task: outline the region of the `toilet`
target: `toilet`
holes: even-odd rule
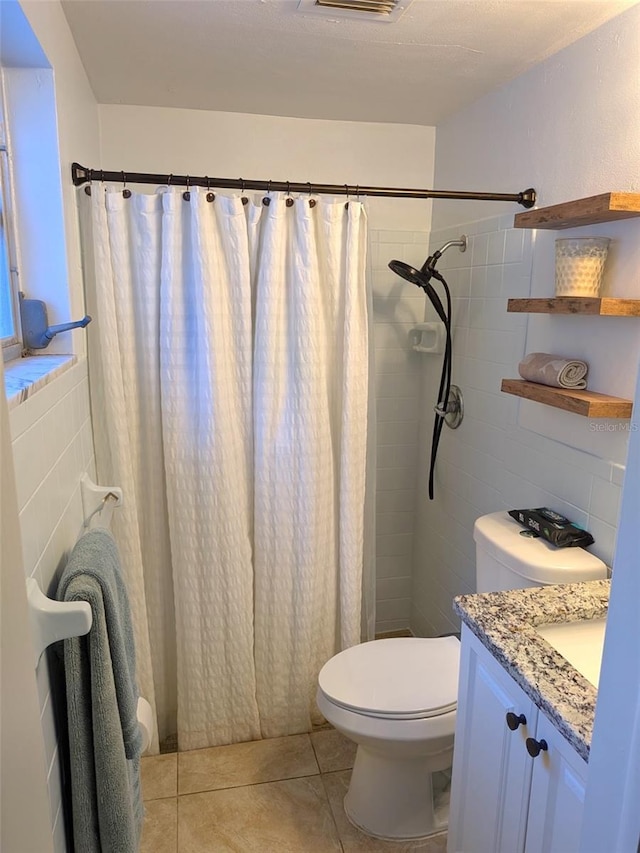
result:
[[[321,713],[335,728],[358,745],[350,786],[343,803],[350,822],[367,834],[387,840],[417,840],[446,829],[448,818],[447,800],[440,790],[452,763],[457,698],[460,643],[455,636],[433,638],[397,638],[372,641],[346,649],[329,660],[319,673],[316,702]],[[582,548],[559,549],[532,535],[502,511],[478,518],[474,527],[477,590],[483,592],[602,579],[607,577],[606,564]]]

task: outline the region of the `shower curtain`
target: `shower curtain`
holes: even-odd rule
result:
[[[175,187],[124,198],[121,190],[94,184],[91,197],[80,195],[87,302],[95,320],[89,335],[89,365],[98,481],[123,486],[126,502],[113,521],[130,589],[135,623],[141,693],[156,707],[161,738],[177,730],[180,750],[308,731],[319,719],[314,700],[318,670],[331,655],[371,634],[373,569],[372,480],[369,381],[369,297],[366,286],[366,215],[362,203],[299,199],[289,206],[284,196],[272,196],[269,206],[218,195],[210,202],[205,191],[192,188],[188,202]]]

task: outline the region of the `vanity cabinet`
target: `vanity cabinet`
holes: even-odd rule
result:
[[[587,765],[511,677],[467,627],[463,625],[459,692],[455,739],[448,845],[448,853],[571,853],[578,850],[586,785]],[[527,746],[534,752],[543,744],[536,758],[530,756]]]

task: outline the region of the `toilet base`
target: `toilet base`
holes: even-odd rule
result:
[[[438,762],[438,756],[399,758],[390,757],[388,753],[382,754],[359,744],[348,792],[344,800],[344,809],[348,818],[359,830],[377,838],[393,841],[416,841],[445,830],[448,822],[448,809],[446,805],[434,809],[433,784],[433,772],[442,769],[442,757]]]

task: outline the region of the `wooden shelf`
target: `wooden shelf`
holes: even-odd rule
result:
[[[508,300],[507,311],[513,313],[531,313],[588,315],[597,316],[624,316],[631,317],[640,316],[640,299],[634,299],[582,297],[557,297],[553,298],[520,298]]]
[[[640,216],[640,193],[630,193],[612,192],[542,208],[530,210],[514,215],[514,228],[562,229],[631,218]]]
[[[541,403],[584,416],[594,418],[608,418],[627,419],[631,417],[633,401],[625,399],[606,395],[590,391],[580,391],[551,387],[523,380],[503,379],[501,388],[503,392]]]

